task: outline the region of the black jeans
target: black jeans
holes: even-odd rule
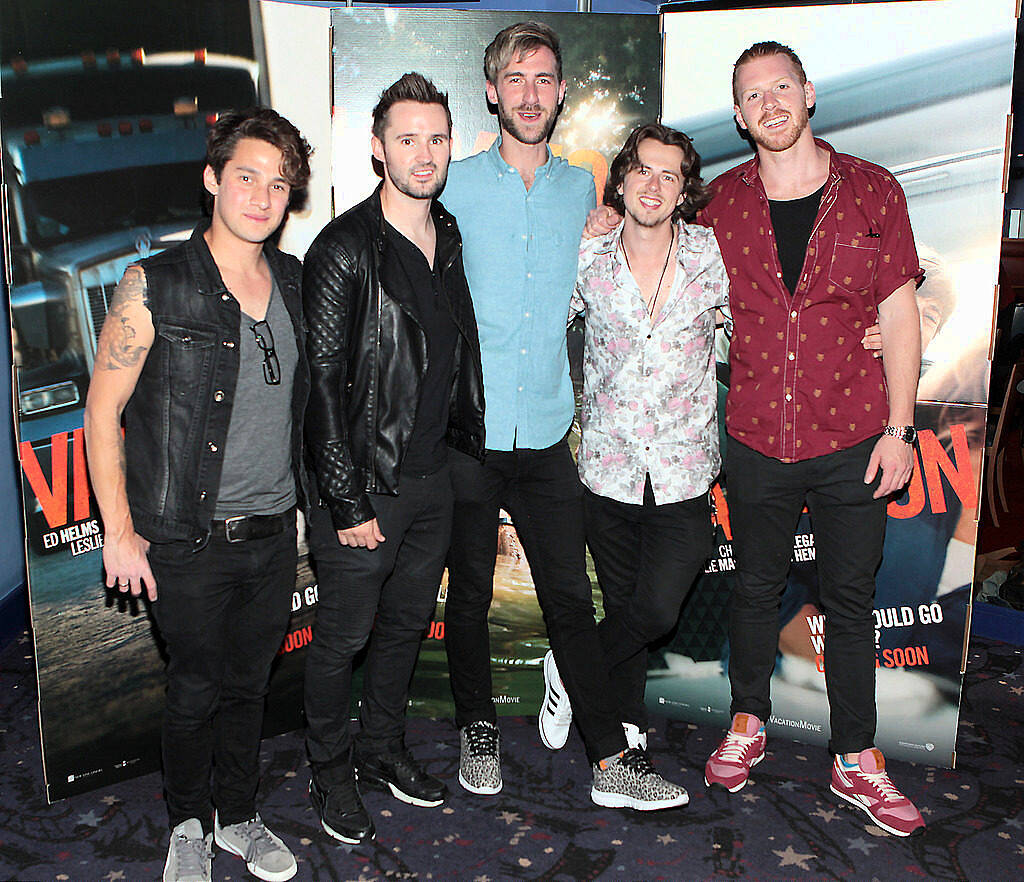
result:
[[[657,506],[648,476],[642,505],[625,503],[584,490],[584,509],[587,541],[601,588],[605,615],[598,628],[612,689],[625,720],[647,730],[647,718],[644,697],[647,675],[648,645],[671,631],[677,623],[682,603],[714,547],[708,495]]]
[[[881,560],[888,500],[871,498],[881,476],[869,485],[862,480],[877,437],[842,451],[790,464],[764,456],[730,437],[727,452],[728,499],[737,567],[731,606],[729,671],[732,693],[731,713],[749,712],[766,721],[771,714],[770,685],[778,643],[778,614],[793,551],[793,535],[806,499],[814,532],[822,611],[825,615],[824,646],[825,685],[830,707],[831,753],[853,753],[873,745],[876,723],[874,688],[876,666],[873,617],[874,576]]]
[[[480,720],[497,721],[492,695],[490,642],[487,617],[492,598],[499,508],[510,513],[526,556],[561,678],[568,693],[591,763],[625,749],[621,710],[614,702],[601,655],[590,582],[586,569],[581,486],[568,444],[564,440],[549,448],[539,450],[487,451],[484,464],[466,455],[454,453],[451,462],[456,505],[449,559],[449,581],[445,613],[445,641],[458,727]]]
[[[151,608],[168,653],[167,689],[162,738],[164,782],[171,828],[191,817],[199,818],[208,833],[211,828],[211,807],[216,806],[223,826],[244,821],[255,815],[255,796],[259,780],[258,753],[271,665],[281,645],[289,622],[296,575],[296,531],[294,526],[273,537],[234,543],[212,537],[203,549],[194,553],[190,541],[150,545],[149,561],[157,583],[158,597]]]
[[[434,611],[451,530],[452,492],[448,466],[427,477],[402,477],[399,496],[376,494],[370,498],[385,542],[371,550],[340,545],[327,510],[316,507],[310,514],[310,550],[316,562],[319,591],[312,643],[308,647],[304,690],[308,754],[318,781],[326,787],[351,775],[353,740],[350,724],[351,683],[355,656],[370,642],[365,663],[360,711],[361,730],[355,742],[358,752],[373,754],[396,748],[403,740],[408,693],[423,635]]]

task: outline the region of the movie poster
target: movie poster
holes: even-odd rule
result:
[[[378,181],[370,162],[371,111],[382,90],[412,69],[429,76],[442,91],[448,92],[453,119],[453,160],[488,149],[498,135],[497,118],[486,106],[482,53],[497,31],[526,17],[542,21],[558,31],[562,45],[563,75],[567,83],[565,105],[549,144],[553,153],[593,172],[597,201],[601,201],[609,164],[632,129],[643,122],[656,121],[660,112],[660,35],[656,16],[436,11],[352,8],[334,10],[334,122],[333,157],[335,210],[339,213],[370,195]],[[500,714],[536,713],[543,696],[542,660],[547,647],[547,635],[526,560],[509,519],[502,512],[490,623],[494,700]],[[411,694],[412,708],[434,716],[451,715],[452,707],[443,639],[445,582],[441,586],[437,615],[424,642]],[[578,331],[569,341],[579,351],[582,346]],[[595,601],[600,616],[600,596],[595,590]]]
[[[943,0],[780,9],[666,14],[664,121],[689,133],[702,156],[707,180],[753,155],[733,120],[731,86],[732,63],[749,44],[770,38],[794,47],[818,95],[811,129],[839,151],[863,157],[893,171],[907,195],[912,225],[926,279],[918,290],[923,354],[916,420],[920,433],[913,478],[903,496],[890,503],[883,562],[877,576],[875,623],[877,658],[878,746],[895,757],[937,765],[953,765],[977,525],[978,488],[984,439],[989,364],[988,355],[1002,222],[1004,148],[1015,37],[1015,8],[1011,0]],[[718,550],[684,607],[678,631],[652,662],[647,697],[650,707],[699,722],[725,726],[729,719],[727,605],[733,569],[727,487],[716,487]],[[771,733],[824,745],[829,731],[822,669],[823,617],[818,607],[813,528],[805,513],[794,539],[792,572],[781,604],[779,653],[772,683],[773,711]]]
[[[37,4],[5,0],[2,39],[3,174],[6,191],[4,226],[18,399],[17,422],[26,528],[29,595],[37,666],[41,735],[48,797],[53,800],[158,768],[164,682],[160,643],[142,604],[105,588],[102,569],[103,526],[88,484],[82,415],[98,337],[113,290],[128,265],[186,239],[203,214],[201,174],[207,128],[222,110],[259,104],[268,94],[260,18],[246,0],[229,0],[212,8],[200,1],[135,3],[130,15],[121,4],[105,13],[91,6],[67,7],[57,21]],[[293,623],[274,674],[266,733],[284,732],[300,724],[303,648],[307,642],[317,595],[303,542],[292,605]],[[312,183],[329,193],[327,175]]]

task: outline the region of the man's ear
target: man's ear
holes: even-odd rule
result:
[[[203,181],[205,189],[213,196],[217,195],[219,191],[219,182],[216,173],[208,163],[203,170]]]
[[[487,80],[485,84],[487,100],[491,105],[498,105],[498,93],[495,85],[488,80]]]
[[[812,82],[808,81],[804,85],[805,103],[808,110],[814,106],[816,102],[816,95],[815,88]]]
[[[381,140],[375,135],[371,135],[371,148],[373,156],[380,162],[383,164],[385,160],[385,155],[384,146]]]
[[[738,105],[734,105],[734,114],[737,125],[743,130],[747,130],[747,126],[743,119],[742,114]]]

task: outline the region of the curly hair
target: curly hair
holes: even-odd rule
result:
[[[652,139],[666,145],[680,148],[683,154],[679,172],[683,180],[683,199],[672,214],[672,220],[692,221],[700,209],[707,205],[711,198],[711,192],[700,177],[701,159],[688,136],[677,130],[655,123],[649,123],[640,126],[631,133],[620,151],[612,162],[604,191],[604,203],[612,207],[621,215],[626,214],[623,198],[618,191],[628,173],[642,166],[638,153],[639,144],[646,139]]]
[[[221,114],[208,133],[206,162],[213,171],[218,181],[225,166],[234,154],[239,141],[248,138],[264,141],[279,149],[282,155],[281,174],[292,189],[290,202],[294,205],[302,201],[310,176],[309,158],[313,150],[292,123],[272,109],[265,107],[257,107],[241,111],[228,111]]]

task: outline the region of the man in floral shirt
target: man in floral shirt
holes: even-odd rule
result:
[[[686,135],[655,123],[635,129],[612,164],[604,200],[624,216],[624,223],[602,237],[583,240],[572,311],[586,316],[580,476],[585,486],[584,505],[587,538],[603,595],[605,616],[598,629],[617,705],[623,708],[629,745],[645,751],[647,722],[644,704],[648,644],[674,628],[684,597],[713,550],[708,490],[720,470],[713,344],[717,309],[727,304],[728,282],[716,238],[709,228],[685,223],[710,199],[700,176],[700,159]]]

